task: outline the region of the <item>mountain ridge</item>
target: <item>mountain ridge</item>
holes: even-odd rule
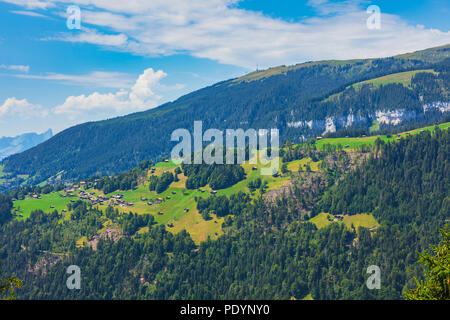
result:
[[[12,137],[0,137],[0,160],[8,156],[25,151],[49,139],[54,135],[51,129],[49,129],[41,134],[35,133],[26,133]]]
[[[303,67],[251,81],[226,80],[193,92],[153,109],[111,119],[81,124],[64,130],[48,141],[20,154],[9,157],[3,161],[6,171],[15,174],[27,174],[34,178],[29,183],[39,183],[63,170],[65,178],[71,179],[96,175],[112,174],[127,170],[146,159],[159,160],[171,150],[170,132],[181,127],[192,131],[194,120],[203,120],[204,128],[279,128],[283,140],[290,139],[298,141],[317,136],[329,131],[338,131],[343,128],[369,128],[376,119],[376,112],[396,112],[400,110],[406,114],[415,114],[410,120],[407,116],[399,122],[419,121],[423,124],[431,124],[443,119],[443,112],[431,109],[424,113],[424,104],[445,103],[450,101],[445,89],[437,92],[427,89],[437,86],[444,88],[448,85],[448,72],[450,64],[450,45],[428,49],[400,57],[333,62],[305,63]],[[419,74],[414,77],[415,91],[392,84],[376,89],[365,87],[359,90],[346,89],[349,85],[390,74],[420,69],[439,69],[441,74],[432,76]],[[325,98],[342,91],[346,92],[342,100],[323,102]],[[312,122],[313,125],[289,126],[288,123]],[[360,122],[337,121],[341,119],[366,119]],[[383,127],[389,127],[393,123],[385,123]]]

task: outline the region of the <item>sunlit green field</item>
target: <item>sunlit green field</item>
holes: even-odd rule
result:
[[[140,214],[153,214],[157,223],[168,225],[169,230],[176,233],[184,229],[189,232],[196,242],[200,242],[209,238],[216,238],[223,233],[221,226],[224,220],[213,215],[211,220],[205,221],[196,208],[196,197],[209,197],[212,190],[208,185],[198,190],[189,190],[185,188],[186,177],[182,174],[178,174],[179,182],[173,182],[167,190],[158,195],[155,191],[149,191],[149,186],[147,181],[143,183],[133,190],[111,192],[108,197],[119,194],[124,194],[123,200],[129,203],[133,203],[133,206],[126,207],[116,206],[115,208],[124,213],[132,212]],[[33,210],[42,210],[48,212],[55,210],[61,211],[66,208],[71,199],[75,201],[79,197],[65,198],[60,197],[59,193],[55,192],[47,195],[41,195],[41,199],[34,199],[28,198],[24,200],[14,201],[14,207],[13,212],[17,215],[17,219],[26,219]],[[275,189],[280,188],[290,181],[290,176],[279,176],[275,178],[271,175],[261,176],[262,164],[251,164],[247,162],[242,165],[246,173],[246,179],[241,181],[229,188],[217,191],[217,196],[224,195],[229,196],[238,192],[249,192],[248,182],[259,177],[263,182],[267,182],[268,189]],[[156,164],[154,174],[159,176],[168,171],[173,173],[177,165],[170,161]],[[298,165],[309,163],[314,170],[318,169],[316,164],[309,159],[296,161]],[[88,194],[94,192],[95,196],[104,195],[101,191],[93,189],[87,189]],[[107,209],[107,203],[96,206],[101,209]],[[159,204],[154,201],[160,197],[165,200]],[[278,158],[280,170],[281,162]],[[82,239],[78,245],[83,244]],[[153,205],[147,205],[150,201]],[[67,219],[70,213],[66,213]],[[145,228],[139,232],[145,232]],[[148,176],[152,175],[149,170]],[[258,191],[253,195],[257,195]]]
[[[333,215],[326,213],[321,213],[316,216],[310,219],[309,222],[314,223],[318,229],[326,227],[333,223],[342,223],[350,229],[353,226],[357,230],[360,226],[368,228],[377,227],[380,225],[373,216],[369,214],[365,214],[345,215],[342,221],[336,221],[338,222],[331,221],[327,218],[334,219]]]
[[[312,159],[310,158],[304,158],[302,159],[293,161],[288,163],[287,166],[288,170],[292,172],[306,171],[308,164],[311,169],[311,171],[315,172],[319,171],[319,167],[320,161],[316,162],[312,161]]]
[[[353,85],[354,88],[361,88],[363,85],[370,84],[377,86],[385,85],[395,83],[401,84],[405,86],[409,86],[414,75],[418,73],[424,72],[429,73],[436,73],[431,69],[424,70],[418,70],[396,73],[360,82]]]
[[[410,86],[412,78],[418,73],[426,72],[427,73],[437,73],[431,69],[425,69],[423,70],[416,70],[391,74],[384,76],[356,83],[352,85],[347,87],[346,89],[352,87],[356,89],[359,89],[365,85],[372,85],[376,87],[383,85],[394,84],[401,84],[405,86]],[[336,98],[342,95],[342,91],[332,95],[324,101],[328,101]]]
[[[328,144],[331,145],[336,145],[334,146],[340,145],[344,148],[348,146],[346,149],[356,149],[364,145],[373,145],[378,137],[385,141],[390,140],[385,136],[369,136],[367,137],[355,138],[351,137],[347,138],[343,137],[344,138],[326,138],[316,141],[316,145],[319,149],[323,149],[324,146]]]
[[[344,148],[347,144],[349,146],[348,149],[356,149],[364,145],[373,145],[378,138],[379,138],[386,142],[389,141],[393,141],[400,138],[405,137],[408,135],[413,135],[418,134],[423,131],[435,131],[435,125],[426,127],[401,133],[400,133],[398,138],[397,135],[393,135],[389,138],[385,135],[380,135],[363,137],[335,138],[325,138],[317,141],[316,146],[321,150],[326,144],[335,145],[340,145]],[[450,122],[445,123],[437,125],[441,129],[446,129],[450,127]]]
[[[64,198],[60,197],[58,192],[47,194],[42,194],[41,197],[43,199],[32,199],[28,197],[24,200],[19,200],[14,202],[13,212],[17,215],[21,215],[24,217],[18,217],[18,219],[24,219],[28,218],[32,211],[37,210],[41,210],[45,212],[50,212],[54,210],[60,212],[64,209],[67,209],[67,205],[70,201],[70,199],[78,199],[76,198]],[[49,207],[54,206],[54,209]]]

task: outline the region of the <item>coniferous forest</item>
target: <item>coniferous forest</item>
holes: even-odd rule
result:
[[[348,172],[327,167],[325,178],[334,176],[326,184],[314,179],[309,186],[309,193],[302,192],[301,186],[290,195],[282,195],[275,201],[269,202],[260,197],[251,200],[246,194],[235,194],[231,198],[210,196],[198,200],[197,206],[200,212],[214,212],[227,218],[222,226],[225,233],[216,240],[207,240],[197,246],[186,231],[173,234],[162,225],[156,223],[151,215],[122,214],[110,207],[105,213],[82,201],[71,203],[71,219],[61,222],[61,214],[36,211],[25,221],[5,221],[11,206],[11,200],[4,196],[0,197],[0,211],[3,223],[0,230],[0,274],[16,274],[24,284],[17,297],[22,299],[301,299],[310,294],[314,299],[402,299],[404,291],[415,287],[414,277],[422,279],[424,269],[418,262],[417,252],[428,251],[429,245],[439,243],[439,232],[448,220],[450,209],[450,163],[450,131],[436,129],[433,133],[425,132],[392,142],[383,143],[379,140],[362,163]],[[320,229],[308,220],[321,212],[350,215],[364,213],[372,214],[380,224],[375,230],[334,223]],[[76,240],[84,235],[93,238],[106,219],[110,219],[122,230],[112,239],[96,238],[95,247],[76,247]],[[67,290],[65,280],[66,265],[83,265],[82,290]],[[367,267],[371,265],[379,265],[382,275],[381,290],[370,290],[365,286]],[[347,161],[340,150],[329,149],[329,154]],[[300,214],[299,205],[310,208],[307,218]],[[143,227],[149,228],[147,233],[136,232]],[[304,147],[300,152],[312,152],[309,147]],[[293,149],[284,155],[293,157]]]

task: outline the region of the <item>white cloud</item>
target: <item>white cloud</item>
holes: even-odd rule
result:
[[[36,79],[43,80],[58,81],[64,83],[64,84],[77,85],[88,87],[116,88],[124,88],[129,87],[133,84],[133,80],[127,74],[119,72],[111,72],[95,71],[90,73],[82,75],[73,75],[53,73],[48,73],[44,75],[16,74],[15,77],[29,79]]]
[[[110,79],[111,83],[103,83],[102,86],[118,87],[122,83],[122,88],[114,92],[95,92],[88,94],[67,97],[63,103],[51,108],[44,108],[40,105],[31,103],[24,99],[20,100],[14,97],[6,99],[4,103],[0,105],[0,134],[22,133],[22,128],[40,128],[52,122],[52,128],[58,131],[73,125],[80,123],[105,119],[128,114],[134,112],[147,110],[156,107],[165,101],[163,95],[169,92],[173,93],[177,90],[183,89],[185,85],[177,84],[168,86],[160,82],[168,75],[162,70],[155,71],[151,68],[147,68],[135,81],[124,80],[124,74],[111,72],[93,72],[87,75],[77,76],[57,74],[50,74],[42,76],[26,75],[19,75],[24,77],[51,80],[65,81],[74,83],[88,81],[94,86],[97,81],[111,77],[116,79]],[[45,117],[45,121],[35,121]],[[93,78],[87,81],[89,77]]]
[[[121,27],[120,29],[125,31],[134,30],[138,29],[138,24],[132,20],[122,15],[108,12],[98,12],[87,10],[82,10],[82,19],[84,23],[96,25],[100,25],[114,28],[115,26],[120,25]]]
[[[25,99],[20,100],[14,97],[13,97],[5,100],[5,101],[0,107],[0,118],[4,118],[8,117],[28,119],[35,117],[44,117],[48,115],[48,111],[44,109],[39,105],[31,104]]]
[[[1,66],[0,64],[0,69],[4,69],[8,70],[17,71],[28,73],[30,68],[29,66],[21,65],[6,65],[2,64]]]
[[[299,22],[288,22],[281,19],[275,19],[253,11],[238,9],[235,5],[238,0],[151,0],[128,0],[125,5],[123,0],[62,0],[60,1],[46,1],[49,5],[57,3],[78,4],[82,10],[82,24],[91,26],[78,33],[68,32],[52,40],[59,40],[90,43],[130,52],[134,54],[154,56],[187,53],[194,56],[253,69],[256,64],[265,67],[283,64],[291,64],[310,60],[363,58],[388,56],[450,43],[450,33],[408,24],[398,16],[382,13],[381,30],[369,30],[366,26],[368,15],[365,10],[369,1],[361,0],[334,1],[322,0],[312,0],[308,2],[318,13],[317,17],[305,19]]]
[[[105,46],[109,46],[118,47],[127,45],[128,38],[124,33],[116,34],[105,34],[101,33],[96,30],[83,28],[83,31],[75,35],[64,33],[59,36],[55,37],[44,38],[41,40],[57,40],[62,41],[83,43],[87,43]]]
[[[345,13],[351,12],[360,11],[361,7],[359,7],[363,4],[367,5],[367,6],[371,4],[371,1],[367,0],[349,0],[341,1],[319,0],[308,0],[307,4],[315,9],[317,13],[321,15],[325,15]]]
[[[48,1],[42,0],[44,1],[34,0],[1,0],[4,2],[22,6],[27,8],[28,9],[45,9],[54,6],[53,1]]]
[[[144,71],[144,73],[140,75],[135,84],[132,88],[130,94],[130,101],[133,101],[139,104],[145,103],[146,99],[158,100],[162,97],[155,94],[152,89],[159,86],[159,81],[168,75],[161,70],[154,72],[152,68],[151,68]]]
[[[162,97],[156,91],[167,89],[159,82],[168,75],[161,70],[155,71],[151,68],[144,71],[138,78],[134,85],[128,90],[122,89],[114,93],[104,93],[95,92],[89,95],[71,96],[67,98],[63,104],[56,106],[53,110],[55,114],[62,115],[66,115],[73,119],[85,116],[89,116],[90,119],[95,118],[109,117],[126,114],[132,112],[146,110],[157,106]]]
[[[48,17],[42,14],[32,11],[12,10],[14,11],[9,11],[12,13],[22,15],[34,17],[47,18],[49,18]]]

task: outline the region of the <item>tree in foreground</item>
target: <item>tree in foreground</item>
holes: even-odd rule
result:
[[[446,225],[444,229],[440,231],[443,237],[442,243],[437,246],[430,246],[435,255],[426,253],[420,254],[419,263],[423,263],[427,269],[425,273],[425,282],[419,282],[416,278],[415,280],[417,284],[417,288],[405,292],[404,294],[406,299],[411,300],[450,300],[450,228]]]
[[[0,278],[0,300],[11,300],[15,299],[16,295],[15,294],[15,290],[18,289],[22,288],[22,281],[14,276],[13,276],[9,278]]]

